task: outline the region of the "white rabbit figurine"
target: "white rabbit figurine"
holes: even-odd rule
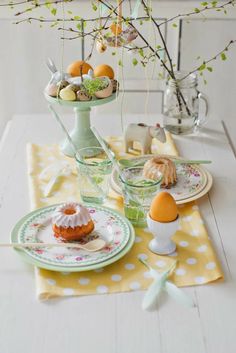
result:
[[[151,149],[152,139],[156,138],[163,143],[166,142],[166,137],[164,129],[159,125],[161,124],[156,124],[156,126],[149,126],[145,124],[141,123],[137,124],[133,123],[128,125],[125,131],[124,137],[125,147],[125,152],[128,153],[129,148],[133,148],[133,144],[135,141],[140,143],[141,145],[141,153],[144,154],[149,154],[151,153]]]
[[[48,58],[46,62],[46,64],[48,68],[52,74],[49,84],[56,84],[64,80],[68,82],[73,84],[80,85],[82,82],[81,76],[73,77],[72,78],[70,74],[58,71],[55,65],[55,64],[51,58]],[[89,70],[88,74],[84,74],[83,77],[83,79],[91,79],[94,77],[93,72],[93,70]]]
[[[64,80],[68,81],[71,77],[69,74],[58,71],[55,65],[55,64],[52,59],[48,58],[46,62],[46,64],[52,75],[52,76],[50,80],[49,84],[57,84],[59,82]]]

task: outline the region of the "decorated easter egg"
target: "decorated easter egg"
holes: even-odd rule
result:
[[[82,101],[90,101],[92,98],[89,94],[84,91],[80,90],[77,92],[77,100]]]
[[[63,81],[59,81],[57,84],[57,86],[59,90],[63,89],[69,85],[69,82],[65,80],[61,80]]]
[[[102,39],[98,39],[100,40],[97,40],[96,45],[96,49],[98,53],[104,53],[106,51],[107,47],[105,43],[104,43]]]
[[[113,89],[113,93],[115,93],[119,88],[119,82],[117,80],[113,79],[111,81]]]
[[[99,77],[106,76],[110,78],[110,79],[114,79],[114,72],[111,66],[104,64],[102,64],[98,66],[94,69],[94,77]]]
[[[150,213],[149,213],[151,218],[156,221],[165,223],[166,222],[171,222],[175,220],[178,216],[178,211],[177,206],[175,200],[172,195],[164,191],[156,195],[154,199],[152,201],[150,208]]]
[[[89,70],[93,70],[93,69],[89,64],[84,61],[75,61],[68,66],[67,70],[68,74],[69,74],[73,77],[80,76],[88,73]]]
[[[56,97],[57,97],[57,96],[59,92],[58,86],[54,83],[51,83],[50,85],[49,83],[45,89],[45,93],[49,95],[49,96]]]
[[[110,27],[111,32],[115,35],[117,36],[118,35],[122,32],[122,30],[121,26],[117,25],[119,24],[113,23],[112,24]]]
[[[71,90],[75,92],[75,93],[80,90],[80,86],[76,84],[69,84],[66,88]]]
[[[60,98],[63,100],[68,101],[72,101],[76,100],[76,94],[73,90],[66,88],[65,88],[61,90],[59,96],[60,94]]]

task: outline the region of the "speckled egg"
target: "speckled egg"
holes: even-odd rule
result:
[[[70,89],[66,88],[65,88],[61,90],[59,95],[62,100],[68,101],[72,101],[76,100],[76,93]]]
[[[80,90],[80,86],[76,84],[69,84],[66,88],[71,90],[75,92],[75,93]]]
[[[92,98],[89,94],[81,90],[80,89],[77,93],[77,100],[80,101],[90,101]]]
[[[116,79],[112,79],[111,81],[113,89],[113,93],[115,93],[118,89],[119,91],[119,83]]]
[[[58,81],[57,85],[59,89],[60,90],[61,90],[68,86],[69,84],[69,82],[65,80],[63,80],[59,82]]]

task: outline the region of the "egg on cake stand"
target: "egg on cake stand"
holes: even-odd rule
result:
[[[167,255],[173,253],[176,249],[176,244],[172,241],[172,237],[178,229],[179,221],[178,211],[176,203],[173,197],[169,193],[165,192],[159,192],[153,200],[150,207],[150,211],[147,216],[147,222],[149,230],[153,234],[154,238],[150,241],[149,245],[149,249],[153,252],[159,255]]]
[[[47,86],[44,92],[44,96],[49,103],[49,105],[54,105],[65,106],[73,108],[75,115],[75,124],[74,129],[70,132],[70,136],[77,150],[86,147],[100,147],[100,145],[90,128],[90,114],[92,107],[103,105],[109,103],[117,98],[117,92],[115,92],[113,81],[114,77],[114,73],[111,67],[107,65],[101,65],[93,71],[90,65],[81,61],[77,61],[68,66],[67,72],[70,77],[67,80],[67,84],[61,81],[53,84],[59,88]],[[106,81],[106,87],[92,96],[82,90],[78,90],[76,93],[76,87],[80,86],[83,81],[96,80],[96,78]],[[68,157],[74,157],[74,151],[67,138],[61,143],[60,147],[61,151]]]

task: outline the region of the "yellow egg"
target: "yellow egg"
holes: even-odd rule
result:
[[[169,193],[165,192],[159,192],[153,200],[150,207],[150,217],[154,220],[160,222],[164,222],[162,223],[174,221],[177,217],[178,215],[178,211],[176,203],[173,197]]]
[[[70,89],[65,88],[61,90],[59,96],[60,94],[60,98],[63,100],[68,101],[72,101],[76,100],[76,93]]]

